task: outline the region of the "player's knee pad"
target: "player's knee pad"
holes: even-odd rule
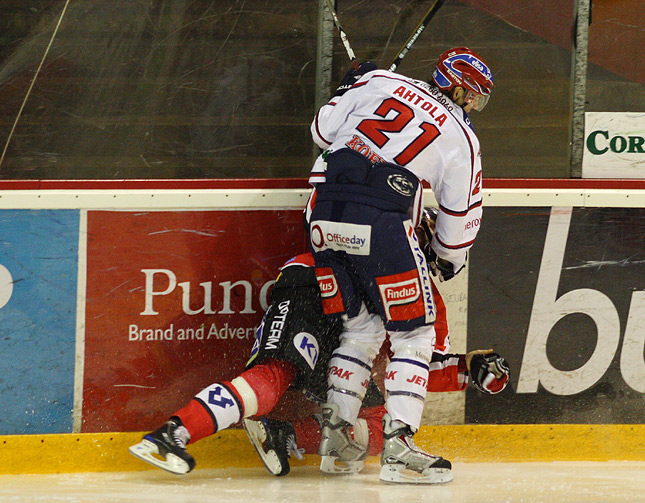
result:
[[[244,417],[249,417],[255,415],[258,410],[258,399],[254,390],[243,377],[236,377],[231,382],[231,386],[234,387],[243,403]]]
[[[395,357],[403,358],[410,357],[424,361],[428,364],[431,360],[436,340],[436,334],[433,325],[428,325],[406,332],[390,332],[391,350]]]

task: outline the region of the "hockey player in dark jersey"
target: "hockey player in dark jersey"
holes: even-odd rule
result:
[[[321,295],[312,256],[305,253],[291,259],[283,266],[271,293],[271,303],[257,332],[257,338],[245,371],[231,381],[216,382],[198,393],[186,406],[172,414],[166,423],[128,449],[136,457],[175,474],[187,473],[195,467],[195,459],[186,451],[186,446],[244,420],[243,425],[268,470],[275,475],[284,475],[289,472],[288,458],[292,455],[300,456],[302,448],[307,453],[317,453],[320,440],[320,417],[314,416],[292,422],[275,420],[264,417],[271,412],[288,388],[300,390],[317,403],[324,403],[326,394],[328,363],[338,343],[338,336],[342,329],[341,319],[323,314]],[[501,391],[508,381],[508,372],[503,359],[490,350],[470,352],[466,355],[449,353],[448,331],[445,316],[445,306],[436,291],[438,328],[436,350],[432,358],[427,386],[428,391],[453,391],[466,389],[470,375],[473,382],[482,392],[493,393]],[[382,419],[385,413],[383,396],[373,381],[368,388],[361,412],[352,432],[355,438],[366,450],[367,455],[378,455],[383,448]]]

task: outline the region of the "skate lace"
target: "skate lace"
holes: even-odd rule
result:
[[[289,435],[286,440],[286,447],[287,453],[289,457],[293,454],[295,458],[299,460],[304,460],[303,455],[305,451],[304,449],[298,449],[294,435]]]
[[[173,438],[176,444],[183,449],[185,449],[187,444],[190,440],[190,434],[187,429],[183,426],[179,426],[172,432]]]

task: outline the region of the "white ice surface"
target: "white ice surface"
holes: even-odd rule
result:
[[[296,466],[288,476],[278,478],[259,468],[215,470],[197,470],[185,476],[177,476],[161,471],[117,473],[88,473],[45,475],[0,475],[0,503],[25,502],[111,502],[200,503],[216,502],[254,503],[267,502],[294,503],[405,503],[427,502],[438,503],[540,502],[549,503],[645,502],[645,462],[554,462],[550,463],[453,463],[454,482],[443,486],[395,486],[378,483],[378,465],[368,464],[362,474],[347,476],[332,476],[321,474],[315,466]]]

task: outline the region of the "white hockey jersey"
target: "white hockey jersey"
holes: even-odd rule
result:
[[[479,229],[482,210],[481,173],[481,156],[479,142],[464,111],[435,88],[426,83],[384,70],[376,70],[366,74],[342,96],[333,98],[318,111],[311,126],[313,140],[324,150],[334,151],[347,147],[356,150],[375,162],[381,161],[392,162],[405,167],[431,186],[440,208],[432,247],[439,256],[453,263],[456,270],[465,263],[467,250],[471,247]],[[314,186],[325,181],[325,164],[320,157],[313,166],[309,181]]]

